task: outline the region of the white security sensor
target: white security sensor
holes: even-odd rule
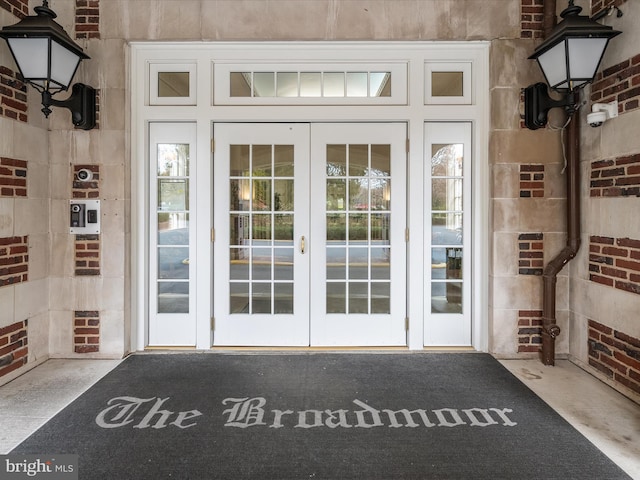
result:
[[[608,103],[594,103],[592,106],[592,113],[587,115],[587,123],[592,127],[599,127],[607,120],[618,116],[618,101],[613,101]]]
[[[93,178],[93,173],[90,169],[82,168],[84,169],[80,169],[77,173],[77,179],[82,182],[87,182],[92,180]]]

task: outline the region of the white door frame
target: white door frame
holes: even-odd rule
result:
[[[472,126],[473,150],[473,319],[472,346],[479,351],[488,351],[489,311],[488,299],[489,261],[489,179],[488,156],[489,108],[489,42],[133,42],[129,44],[131,152],[131,274],[130,346],[132,350],[143,350],[148,343],[147,323],[148,221],[148,124],[153,121],[194,122],[198,139],[197,154],[199,159],[211,158],[211,122],[368,122],[405,122],[408,126],[408,221],[409,225],[407,301],[408,309],[408,349],[423,350],[424,237],[427,233],[422,224],[424,216],[424,123],[428,121],[454,121],[470,122]],[[213,70],[219,64],[271,64],[290,64],[327,63],[405,65],[407,71],[404,100],[389,104],[316,105],[293,101],[276,105],[244,105],[240,108],[230,104],[214,103]],[[150,87],[151,73],[166,64],[168,69],[183,66],[189,73],[193,90],[187,100],[172,104],[156,105]],[[211,206],[211,162],[201,162],[195,184],[199,201],[196,223],[198,262],[211,265],[212,244],[201,240],[210,238]],[[429,72],[463,64],[472,80],[462,102],[442,100],[427,102],[426,82]],[[211,345],[210,321],[206,312],[211,312],[211,273],[199,268],[195,275],[198,289],[196,305],[199,314],[196,349],[209,349]]]

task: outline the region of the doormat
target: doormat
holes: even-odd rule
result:
[[[627,475],[489,354],[420,354],[298,353],[294,354],[134,354],[11,452],[23,454],[66,454],[79,456],[79,479],[87,479],[366,479],[537,479],[629,479]]]

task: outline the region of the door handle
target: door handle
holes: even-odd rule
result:
[[[305,236],[302,236],[300,240],[300,250],[301,254],[304,254],[306,250],[306,240]]]

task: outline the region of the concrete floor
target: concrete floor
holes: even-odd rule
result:
[[[633,478],[640,480],[640,406],[625,397],[568,361],[557,361],[555,367],[546,367],[536,360],[502,360],[501,363],[580,431]],[[0,454],[7,453],[117,365],[120,361],[110,360],[71,360],[55,359],[48,361],[5,385],[0,386]]]

